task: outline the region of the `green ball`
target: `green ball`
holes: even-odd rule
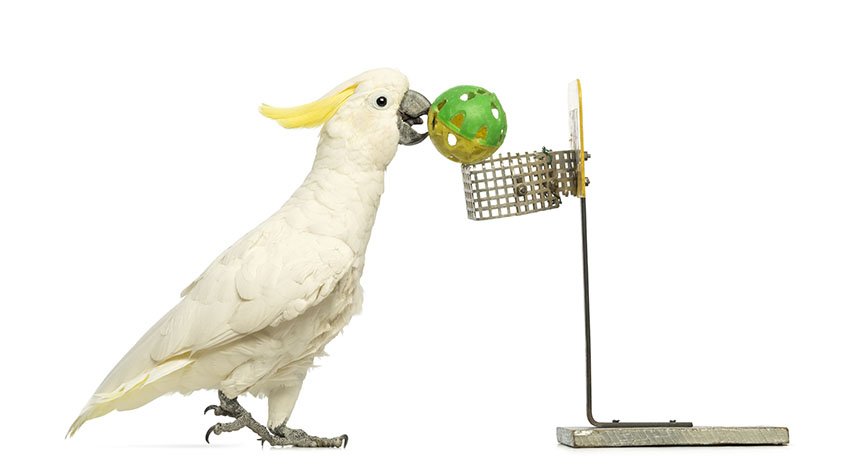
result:
[[[452,88],[439,95],[433,102],[428,117],[429,136],[439,152],[451,160],[467,164],[476,163],[494,154],[504,141],[507,129],[506,116],[496,95],[478,86],[465,85]]]

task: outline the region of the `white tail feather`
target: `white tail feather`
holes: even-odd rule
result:
[[[66,434],[66,438],[72,437],[81,426],[87,421],[105,415],[115,409],[129,409],[136,408],[159,396],[161,392],[152,392],[144,390],[153,390],[152,385],[163,378],[193,363],[193,359],[186,357],[162,362],[150,371],[131,380],[121,385],[112,391],[95,393],[73,423]]]

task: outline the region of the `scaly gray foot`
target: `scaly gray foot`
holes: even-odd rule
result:
[[[210,405],[204,411],[205,415],[208,411],[213,410],[216,416],[227,416],[235,419],[234,421],[226,423],[218,423],[210,427],[206,433],[205,438],[208,444],[210,434],[214,433],[219,436],[221,433],[237,431],[246,427],[253,431],[259,436],[261,440],[273,437],[266,427],[258,422],[238,403],[236,399],[229,399],[223,392],[219,391],[218,396],[220,401],[220,405]]]
[[[272,429],[272,433],[276,437],[275,441],[269,440],[269,444],[280,446],[311,447],[346,447],[348,442],[348,436],[344,434],[336,437],[328,438],[318,437],[310,435],[299,429],[293,429],[286,427],[284,424]]]
[[[210,427],[206,433],[205,438],[208,444],[210,434],[214,433],[218,436],[222,433],[236,431],[247,427],[260,437],[261,445],[267,442],[273,446],[318,447],[347,447],[348,435],[343,435],[333,438],[324,438],[311,436],[302,430],[288,428],[284,424],[270,431],[263,425],[258,422],[234,399],[227,398],[220,390],[218,396],[220,401],[220,405],[211,405],[206,408],[204,414],[213,409],[215,416],[225,416],[234,418],[234,421],[226,423],[218,423]]]
[[[213,409],[216,416],[228,416],[235,419],[238,418],[245,413],[247,413],[245,409],[238,403],[236,398],[232,399],[227,398],[223,392],[219,390],[218,395],[220,401],[220,405],[210,405],[204,410],[204,414]]]

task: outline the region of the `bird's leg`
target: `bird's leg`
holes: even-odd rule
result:
[[[217,423],[208,429],[205,436],[207,443],[209,443],[209,437],[212,432],[218,435],[224,432],[230,432],[239,430],[246,427],[253,431],[259,436],[261,441],[267,441],[274,438],[265,426],[254,420],[250,413],[245,410],[237,401],[236,398],[230,400],[222,391],[218,391],[218,396],[220,401],[220,405],[210,405],[204,410],[205,415],[209,410],[213,410],[216,416],[227,416],[235,419],[234,421],[226,423]]]
[[[261,444],[268,443],[273,446],[294,446],[310,448],[334,448],[345,447],[348,443],[348,435],[342,435],[335,438],[321,438],[309,435],[302,430],[287,428],[285,423],[271,431],[252,417],[235,399],[228,398],[220,389],[218,393],[219,405],[209,405],[204,411],[204,414],[211,410],[218,416],[228,416],[234,420],[227,423],[217,423],[209,428],[205,437],[208,444],[210,440],[210,434],[214,433],[218,435],[247,428],[258,435]]]
[[[218,396],[220,401],[220,405],[210,405],[204,410],[204,414],[213,409],[215,416],[228,416],[235,419],[238,418],[245,413],[247,413],[245,409],[238,403],[236,398],[230,400],[222,391],[218,390]]]
[[[236,431],[246,427],[259,436],[259,441],[263,444],[267,442],[273,446],[320,447],[346,447],[348,440],[347,434],[332,438],[322,438],[312,436],[301,430],[287,428],[284,423],[271,431],[263,425],[258,422],[235,399],[229,399],[222,391],[218,392],[220,404],[208,406],[203,413],[213,410],[216,416],[227,416],[235,419],[227,423],[217,423],[208,429],[205,438],[208,443],[210,434],[214,433],[218,436],[222,433]]]
[[[277,437],[276,441],[268,440],[272,445],[306,447],[343,447],[347,445],[348,438],[345,434],[335,438],[320,438],[312,436],[301,430],[288,428],[286,424],[292,412],[302,386],[302,380],[277,387],[268,393],[269,412],[268,427],[273,435]]]
[[[285,423],[272,429],[272,433],[276,436],[278,440],[283,441],[283,444],[277,442],[269,441],[272,445],[284,446],[307,447],[343,447],[347,446],[348,440],[348,436],[344,434],[336,437],[326,438],[313,436],[308,434],[302,430],[288,428]]]

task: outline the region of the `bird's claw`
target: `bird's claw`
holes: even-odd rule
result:
[[[216,405],[210,405],[204,409],[204,414],[206,414],[211,410],[213,411],[215,416],[224,416],[232,418],[237,419],[245,413],[238,411],[242,408],[237,408],[232,410],[224,406]]]
[[[219,422],[209,428],[206,433],[205,435],[205,439],[208,444],[210,443],[209,438],[210,434],[214,432],[215,432],[216,435],[220,435],[221,431]]]

